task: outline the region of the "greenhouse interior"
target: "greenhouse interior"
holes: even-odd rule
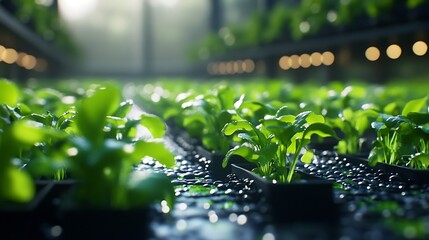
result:
[[[429,5],[429,0],[333,0],[125,0],[0,0],[0,239],[254,239],[269,240],[292,239],[343,240],[366,239],[429,239]]]

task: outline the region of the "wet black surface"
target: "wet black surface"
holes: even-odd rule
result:
[[[263,196],[260,191],[253,186],[251,181],[244,179],[238,179],[233,175],[229,175],[225,181],[213,180],[207,168],[207,159],[199,155],[193,146],[182,142],[182,147],[170,139],[165,140],[175,154],[177,163],[175,169],[166,169],[151,160],[145,160],[143,164],[138,166],[137,170],[149,169],[166,172],[171,178],[175,186],[177,201],[173,210],[168,209],[164,206],[158,206],[157,211],[170,214],[160,214],[152,220],[153,239],[323,239],[400,239],[429,238],[429,185],[419,185],[413,184],[394,174],[385,173],[380,170],[374,170],[363,164],[353,164],[331,152],[326,151],[318,153],[312,164],[297,166],[300,171],[306,172],[335,182],[335,200],[340,212],[339,221],[332,223],[319,222],[313,223],[294,222],[285,224],[272,223],[267,207],[261,200]]]

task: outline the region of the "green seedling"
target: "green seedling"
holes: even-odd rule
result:
[[[362,138],[362,136],[367,130],[371,128],[371,122],[377,118],[379,114],[375,110],[369,109],[362,109],[355,111],[349,108],[345,108],[341,113],[338,118],[334,118],[329,120],[328,122],[331,127],[340,129],[344,136],[338,143],[337,148],[336,148],[338,152],[343,154],[350,153],[358,153],[361,149],[362,143],[365,139]]]
[[[427,97],[414,100],[408,102],[403,109],[401,115],[393,116],[385,114],[380,114],[380,121],[372,122],[371,126],[377,132],[377,139],[370,153],[369,162],[374,165],[379,162],[396,165],[406,165],[420,169],[427,168],[429,161],[428,162],[429,132],[428,126],[429,120],[428,113],[418,112],[426,105]],[[405,156],[413,156],[408,159],[404,159]]]
[[[225,125],[223,132],[226,136],[235,135],[240,140],[240,144],[228,151],[223,163],[224,168],[232,155],[238,155],[257,165],[256,172],[267,178],[275,179],[281,182],[291,182],[293,178],[298,159],[305,163],[310,163],[313,158],[313,152],[307,147],[313,134],[323,137],[332,136],[336,137],[335,133],[329,126],[325,124],[323,116],[315,114],[309,111],[303,112],[295,116],[289,115],[286,107],[278,110],[275,116],[266,116],[265,119],[261,119],[260,124],[255,125],[246,120],[235,120]]]
[[[111,138],[112,135],[117,136],[117,127],[112,127],[111,117],[114,113],[118,117],[124,116],[124,104],[120,105],[120,92],[117,86],[111,84],[95,90],[92,94],[77,104],[74,125],[77,135],[70,138],[71,145],[67,152],[70,156],[68,166],[73,175],[79,182],[79,186],[76,192],[76,201],[81,205],[94,207],[126,209],[143,206],[154,201],[166,200],[170,208],[174,205],[174,191],[169,178],[162,174],[144,174],[131,171],[134,164],[140,163],[143,157],[152,157],[168,167],[174,167],[174,156],[159,139],[165,133],[165,126],[161,119],[144,114],[139,121],[152,133],[153,139],[140,139],[129,142],[117,137]]]
[[[221,153],[226,153],[230,146],[230,141],[221,131],[224,126],[227,122],[231,121],[236,112],[232,111],[235,99],[233,90],[224,85],[221,85],[213,92],[197,96],[193,99],[182,104],[184,117],[183,118],[183,124],[185,128],[199,131],[202,144],[209,150]]]

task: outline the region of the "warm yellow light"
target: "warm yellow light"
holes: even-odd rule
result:
[[[18,54],[18,57],[16,61],[17,65],[21,66],[22,68],[23,66],[23,60],[22,62],[23,58],[28,54],[21,52]]]
[[[238,73],[240,66],[238,65],[238,61],[233,61],[232,64],[232,72],[234,73]]]
[[[292,55],[291,57],[290,55],[289,62],[288,60],[290,66],[292,69],[296,69],[300,67],[299,58],[299,56],[297,55]]]
[[[311,65],[311,58],[309,54],[302,54],[299,58],[299,62],[301,66],[301,67],[306,68],[310,67]]]
[[[0,45],[0,62],[3,61],[2,54],[3,56],[3,53],[6,49],[4,46]]]
[[[226,63],[226,73],[229,74],[233,74],[234,72],[234,62],[232,61],[230,61]]]
[[[311,64],[314,66],[320,66],[322,63],[322,54],[318,52],[315,52],[310,55],[311,60]]]
[[[289,57],[287,56],[282,56],[279,60],[279,64],[280,68],[284,70],[288,70],[290,68],[289,61]]]
[[[370,61],[374,61],[378,60],[380,56],[380,52],[378,48],[373,46],[366,48],[365,54],[366,58]]]
[[[237,73],[243,73],[243,61],[239,60],[237,61],[236,61],[234,65],[234,69],[237,69]]]
[[[389,46],[386,51],[387,56],[392,59],[398,59],[401,55],[402,51],[401,47],[396,44],[393,44]]]
[[[218,66],[219,74],[226,74],[226,63],[222,62],[220,62]]]
[[[422,56],[426,54],[428,49],[428,48],[427,44],[423,41],[418,41],[414,43],[412,48],[414,53],[418,56]]]
[[[33,56],[31,55],[27,55],[23,57],[22,62],[23,66],[27,69],[30,70],[34,68],[36,66],[37,62],[36,58]]]
[[[250,73],[254,71],[255,69],[255,63],[254,61],[250,59],[245,59],[247,60],[244,60],[242,65],[244,72]]]
[[[322,54],[322,63],[327,66],[328,66],[333,64],[335,60],[335,57],[333,53],[329,51],[327,51]]]
[[[1,59],[5,62],[9,64],[13,64],[18,58],[18,53],[13,49],[9,48],[2,51],[1,55]]]

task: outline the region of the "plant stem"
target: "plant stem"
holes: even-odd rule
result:
[[[301,148],[302,150],[303,140],[299,141],[299,144],[295,151],[291,165],[290,165],[288,174],[287,178],[287,182],[290,183],[292,181],[293,175],[295,171],[296,165],[299,155]]]

